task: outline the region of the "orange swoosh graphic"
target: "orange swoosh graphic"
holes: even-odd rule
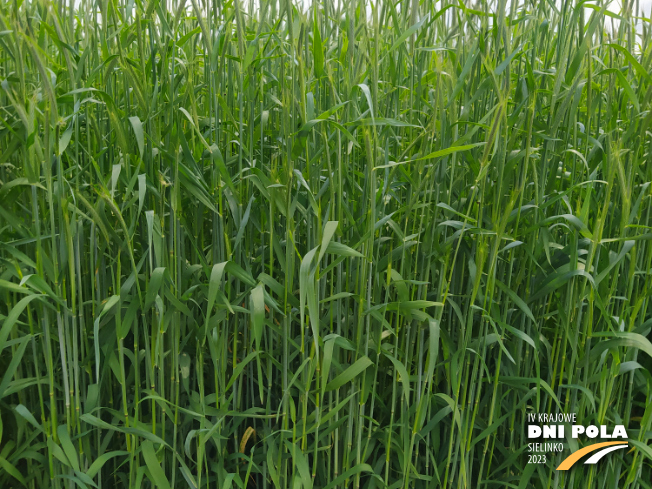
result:
[[[581,458],[585,455],[594,451],[608,446],[619,445],[625,445],[629,444],[625,441],[621,441],[619,442],[606,442],[594,444],[588,446],[574,452],[568,457],[558,466],[556,470],[568,470]]]

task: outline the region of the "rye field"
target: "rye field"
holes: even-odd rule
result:
[[[652,14],[637,1],[419,0],[0,0],[0,487],[39,489],[231,489],[652,488],[652,201]],[[531,463],[526,416],[535,413],[574,413],[580,425],[624,425],[630,445],[596,463],[558,472],[559,462],[588,441],[564,438],[564,451]]]

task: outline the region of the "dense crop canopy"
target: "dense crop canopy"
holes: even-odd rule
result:
[[[505,488],[650,488],[652,453],[647,441],[652,429],[651,189],[652,97],[650,21],[633,0],[623,0],[623,9],[597,1],[379,1],[105,0],[1,0],[0,15],[0,486],[10,488]],[[554,470],[579,440],[563,440],[567,449],[538,464],[528,463],[527,413],[575,413],[580,425],[626,426],[630,448],[564,473]]]

